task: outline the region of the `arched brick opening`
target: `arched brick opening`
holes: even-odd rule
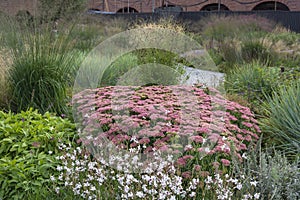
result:
[[[160,7],[155,8],[155,10],[156,12],[161,11],[173,11],[182,12],[183,10],[184,9],[180,6],[175,5],[171,4],[165,4]]]
[[[219,4],[217,3],[212,3],[214,4],[209,4],[202,7],[201,10],[202,11],[218,11],[219,9]],[[229,8],[223,4],[220,4],[220,10],[229,10]]]
[[[289,7],[283,3],[275,1],[266,1],[268,2],[263,2],[256,5],[252,10],[256,11],[263,10],[277,10],[286,11],[290,11]]]
[[[138,13],[138,10],[134,9],[136,8],[129,7],[125,7],[120,9],[116,12],[119,13]]]

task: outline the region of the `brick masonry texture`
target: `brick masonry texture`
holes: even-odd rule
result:
[[[88,6],[89,8],[98,9],[104,11],[116,12],[122,9],[126,9],[129,7],[134,9],[139,12],[152,12],[153,8],[163,7],[161,5],[177,5],[182,7],[183,11],[200,11],[205,7],[213,4],[217,5],[219,1],[231,11],[251,11],[256,6],[270,1],[271,0],[260,0],[262,1],[256,0],[90,0]],[[300,0],[276,0],[277,4],[283,4],[288,7],[290,11],[300,11]],[[276,1],[271,1],[272,3]]]
[[[256,6],[263,3],[270,2],[270,0],[207,0],[89,0],[87,6],[88,9],[97,9],[103,11],[116,12],[129,7],[133,10],[133,9],[138,12],[152,12],[154,8],[158,8],[164,5],[177,5],[181,7],[185,11],[198,11],[202,10],[206,6],[217,5],[219,1],[231,11],[251,11]],[[0,0],[0,11],[7,13],[11,15],[15,15],[21,10],[25,10],[35,16],[37,5],[38,0]],[[277,0],[278,4],[283,4],[288,7],[290,11],[300,11],[300,0]]]

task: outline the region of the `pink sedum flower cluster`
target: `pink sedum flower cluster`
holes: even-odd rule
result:
[[[134,148],[141,145],[143,153],[153,152],[153,150],[176,153],[180,154],[177,164],[182,167],[192,160],[200,160],[202,155],[218,155],[218,161],[224,166],[229,166],[232,152],[242,161],[242,154],[247,150],[250,143],[257,141],[260,130],[254,117],[249,108],[227,100],[216,90],[212,88],[206,88],[201,85],[195,86],[149,86],[145,87],[123,86],[112,86],[85,90],[77,94],[73,98],[73,103],[75,110],[78,115],[76,116],[82,125],[81,130],[87,133],[93,133],[87,137],[81,137],[81,141],[85,144],[101,142],[104,137],[120,148],[125,149]],[[188,173],[184,174],[188,177]]]

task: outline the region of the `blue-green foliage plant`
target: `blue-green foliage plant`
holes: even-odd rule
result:
[[[271,137],[273,141],[276,141],[278,146],[289,155],[295,156],[299,157],[300,153],[300,128],[299,124],[300,114],[300,84],[299,80],[289,85],[283,86],[277,91],[273,93],[272,96],[267,96],[267,102],[264,104],[266,116],[262,121],[262,127],[264,131]]]

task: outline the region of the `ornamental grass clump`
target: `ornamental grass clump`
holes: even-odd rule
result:
[[[7,62],[4,57],[5,57],[8,55],[4,56],[6,54],[2,51],[1,50],[0,63],[0,109],[7,107],[8,102],[9,98],[8,83],[7,81],[8,77],[8,69]]]
[[[121,149],[127,151],[131,149],[137,149],[140,153],[148,155],[156,151],[174,155],[175,165],[181,170],[180,175],[187,179],[200,174],[204,177],[214,169],[226,172],[231,164],[231,156],[235,155],[242,161],[242,153],[248,150],[248,144],[256,142],[258,138],[257,134],[260,130],[254,117],[249,108],[227,100],[222,97],[218,91],[199,86],[150,86],[146,87],[114,86],[85,90],[73,96],[73,103],[76,120],[80,123],[81,141],[84,145],[101,150],[108,143],[115,145],[116,149]],[[127,162],[113,165],[120,168]],[[192,171],[199,165],[201,166],[201,170]],[[133,165],[137,171],[140,166]],[[96,150],[95,154],[102,153]]]
[[[67,113],[67,88],[70,87],[77,68],[83,58],[83,54],[78,51],[72,51],[73,39],[69,36],[70,29],[61,29],[59,33],[49,25],[38,25],[36,21],[33,27],[23,27],[20,23],[13,19],[8,17],[1,17],[1,26],[4,27],[0,32],[2,37],[1,44],[1,48],[4,48],[10,58],[9,66],[7,74],[7,84],[9,89],[10,97],[9,105],[11,110],[16,112],[26,110],[31,107],[37,109],[43,113],[49,111],[59,113],[57,114]]]
[[[299,158],[300,152],[300,129],[299,125],[300,111],[300,82],[296,81],[290,86],[285,86],[280,88],[278,92],[274,92],[272,95],[267,97],[267,101],[265,104],[265,109],[266,117],[262,121],[262,125],[264,132],[266,132],[269,139],[274,144],[280,149],[287,153],[287,155],[294,157]]]

